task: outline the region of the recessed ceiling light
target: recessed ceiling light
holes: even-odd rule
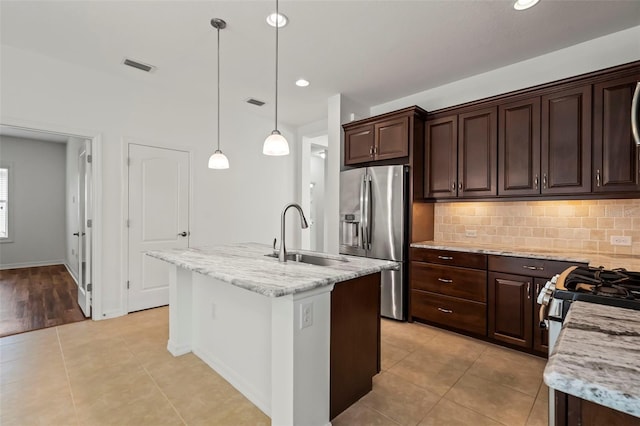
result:
[[[299,87],[305,87],[309,86],[310,82],[304,79],[299,79],[294,83]]]
[[[276,27],[276,19],[278,24],[278,28],[281,28],[287,25],[288,21],[288,19],[285,15],[281,14],[277,14],[274,12],[267,16],[266,20],[269,25],[273,27]]]
[[[514,5],[514,9],[519,10],[523,10],[531,8],[539,2],[539,0],[517,0]]]

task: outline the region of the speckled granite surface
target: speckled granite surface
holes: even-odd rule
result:
[[[586,302],[574,302],[571,306],[556,344],[544,372],[544,381],[548,386],[561,391],[635,416],[640,418],[640,311],[618,308]]]
[[[625,268],[631,271],[640,271],[640,255],[622,255],[603,253],[569,251],[565,250],[527,247],[523,248],[508,247],[486,244],[481,244],[454,242],[445,242],[423,241],[425,242],[412,243],[410,247],[447,250],[509,256],[561,261],[587,263],[591,266],[596,267],[602,266],[607,269],[620,268]]]
[[[150,251],[145,254],[210,277],[271,297],[277,297],[297,293],[378,272],[382,270],[394,269],[398,267],[397,262],[350,256],[335,255],[299,250],[292,250],[288,252],[306,253],[333,259],[346,259],[348,262],[341,262],[335,266],[319,266],[294,262],[280,263],[277,258],[268,257],[264,255],[272,252],[272,248],[267,245],[255,243],[240,243],[227,245],[197,248]]]

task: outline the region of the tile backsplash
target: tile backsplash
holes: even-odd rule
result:
[[[472,202],[436,203],[434,214],[434,241],[453,242],[502,244],[518,247],[527,247],[565,249],[622,254],[640,254],[640,199],[617,200],[543,201],[497,202]],[[614,246],[610,244],[610,236],[631,236],[632,246]]]

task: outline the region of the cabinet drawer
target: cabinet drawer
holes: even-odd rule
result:
[[[474,253],[463,252],[444,250],[417,248],[411,248],[411,260],[454,266],[478,269],[486,269],[487,265],[487,255]]]
[[[486,302],[487,287],[487,274],[485,271],[440,265],[417,262],[411,262],[411,288],[413,289],[429,291],[435,293],[447,295],[464,299],[468,299],[480,302]]]
[[[475,302],[418,290],[412,290],[412,306],[411,316],[415,318],[422,319],[435,323],[481,335],[486,337],[486,315],[487,313],[486,304]]]
[[[498,256],[494,256],[490,255],[488,261],[488,269],[491,271],[496,271],[533,277],[550,278],[554,275],[562,272],[569,267],[579,265],[574,262],[570,262],[549,260],[525,258],[520,257]]]

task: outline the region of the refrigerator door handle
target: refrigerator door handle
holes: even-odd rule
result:
[[[371,176],[367,175],[366,182],[366,189],[365,187],[366,192],[365,196],[367,221],[366,223],[367,239],[367,250],[371,250],[372,237],[371,233],[372,213],[372,199]]]
[[[360,183],[360,201],[359,205],[360,209],[360,220],[359,227],[360,225],[361,244],[361,248],[367,250],[367,240],[366,223],[365,198],[366,174],[363,179]]]

